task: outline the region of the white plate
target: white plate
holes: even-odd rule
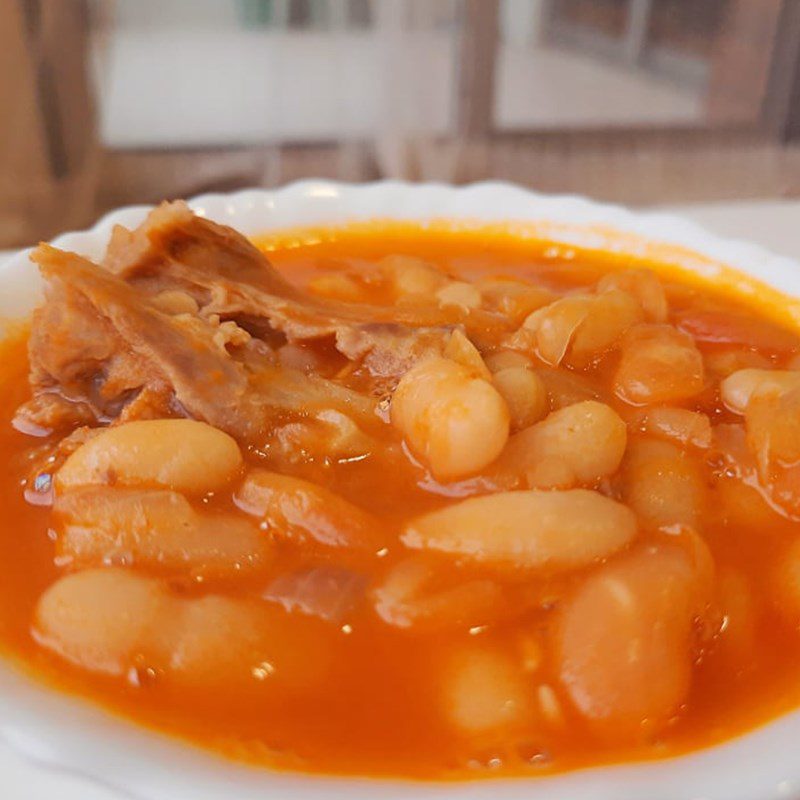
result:
[[[441,784],[308,777],[237,766],[107,714],[93,705],[50,691],[4,663],[0,667],[0,734],[13,746],[35,760],[84,775],[145,800],[317,800],[346,797],[350,800],[401,800],[409,797],[475,800],[755,800],[800,797],[800,712],[792,713],[737,740],[686,756],[642,764],[591,769],[548,778]],[[387,182],[359,186],[307,180],[275,191],[253,190],[227,195],[203,195],[189,202],[197,212],[251,234],[287,228],[382,218],[419,221],[443,219],[475,223],[523,223],[526,230],[562,243],[638,254],[653,253],[677,266],[703,273],[710,281],[723,272],[722,265],[734,267],[794,297],[800,296],[800,264],[747,243],[721,239],[680,218],[658,213],[636,213],[574,197],[541,196],[506,184],[486,183],[460,188]],[[0,316],[24,317],[36,302],[40,288],[38,274],[22,252],[2,265],[3,292],[0,298]],[[113,224],[137,225],[149,209],[141,206],[121,209],[104,217],[91,230],[67,234],[57,239],[54,244],[95,258],[102,254]]]

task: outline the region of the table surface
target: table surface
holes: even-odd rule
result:
[[[780,254],[793,257],[800,261],[800,201],[756,201],[694,206],[672,207],[666,210],[680,214],[693,220],[719,235],[747,239],[757,242]],[[5,800],[115,800],[121,800],[123,795],[73,776],[31,764],[0,743],[0,796]]]

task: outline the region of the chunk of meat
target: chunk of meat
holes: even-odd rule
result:
[[[102,268],[76,255],[43,245],[32,255],[46,281],[45,303],[35,314],[30,346],[33,400],[21,407],[16,422],[21,429],[39,433],[100,420],[192,416],[250,441],[263,432],[274,410],[303,412],[309,405],[319,409],[324,394],[339,394],[332,407],[359,403],[320,378],[270,368],[275,361],[274,347],[285,342],[330,339],[343,355],[391,384],[421,358],[441,354],[460,325],[478,344],[493,331],[505,330],[509,323],[501,314],[456,305],[443,310],[434,302],[407,307],[349,304],[305,294],[285,280],[253,245],[234,230],[194,215],[184,203],[160,205],[135,232],[116,228]],[[374,407],[362,401],[362,413],[369,415]]]
[[[159,311],[140,290],[78,256],[44,245],[33,254],[50,288],[51,299],[37,315],[30,344],[31,380],[35,397],[58,388],[62,395],[79,399],[81,414],[75,420],[82,420],[87,401],[98,417],[115,419],[131,399],[145,390],[163,399],[162,416],[189,415],[248,441],[262,435],[272,418],[291,412],[305,414],[309,409],[338,408],[374,424],[374,401],[320,377],[274,366],[272,354],[263,342],[252,340],[230,353],[228,341],[219,338],[219,321],[185,314],[172,316]],[[37,420],[29,403],[17,415],[30,423]],[[58,310],[65,302],[72,311],[68,315]]]
[[[210,325],[185,325],[180,317],[173,317],[156,310],[142,293],[77,255],[43,245],[32,254],[47,282],[53,279],[61,285],[62,297],[71,298],[71,305],[82,310],[81,316],[72,318],[53,336],[40,318],[33,324],[39,335],[32,338],[30,353],[34,390],[43,385],[78,383],[78,392],[100,407],[100,413],[113,416],[114,405],[123,400],[126,392],[155,384],[167,391],[171,388],[174,398],[189,414],[224,430],[241,434],[250,433],[262,423],[247,391],[248,383],[244,367],[214,342]],[[83,326],[85,320],[97,334],[88,342]],[[114,362],[118,352],[133,352],[133,359],[124,356],[122,365]],[[93,390],[99,376],[101,385],[99,393]]]
[[[105,263],[119,275],[152,291],[183,289],[196,298],[204,316],[217,314],[224,318],[254,320],[284,334],[290,341],[333,337],[338,349],[350,359],[364,358],[368,367],[380,375],[401,375],[420,355],[441,351],[449,330],[441,321],[481,329],[506,326],[503,316],[453,305],[443,312],[434,299],[428,304],[381,306],[346,303],[303,293],[283,278],[256,247],[236,231],[192,214],[184,202],[158,206],[136,231],[115,231]]]

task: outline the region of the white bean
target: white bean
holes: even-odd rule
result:
[[[264,567],[270,562],[271,546],[265,534],[250,520],[233,514],[196,512],[181,494],[165,490],[120,489],[98,487],[75,490],[56,496],[55,510],[62,524],[56,547],[59,556],[79,565],[99,565],[110,562],[129,563],[211,576],[231,575]]]
[[[671,406],[653,408],[647,411],[641,423],[641,430],[646,433],[676,442],[684,446],[688,445],[701,449],[706,449],[711,446],[712,438],[712,431],[709,417],[705,414]]]
[[[549,410],[549,402],[546,387],[540,377],[530,369],[518,366],[503,369],[495,373],[493,381],[495,387],[499,392],[508,406],[512,429],[519,430],[525,428],[537,422],[546,416]]]
[[[509,429],[509,412],[504,400],[489,381],[477,377],[466,367],[443,358],[432,358],[416,365],[400,380],[392,401],[391,420],[405,438],[412,451],[426,463],[435,477],[441,480],[456,480],[478,473],[499,455],[507,441]]]
[[[169,613],[170,599],[160,582],[140,577],[122,569],[100,569],[71,574],[56,581],[40,598],[35,614],[34,631],[39,642],[67,660],[92,671],[121,675],[126,671],[136,653],[152,649],[147,655],[157,660],[164,657],[157,637],[153,637],[151,649],[146,647],[156,620]]]
[[[602,403],[593,400],[573,404],[550,414],[542,421],[512,436],[497,466],[499,473],[522,476],[530,488],[571,488],[579,484],[591,485],[615,472],[619,466],[626,446],[627,434],[625,423],[613,409]]]
[[[641,306],[630,294],[616,290],[610,290],[598,295],[576,295],[564,297],[545,307],[534,311],[525,321],[521,329],[510,341],[513,347],[524,347],[526,343],[530,343],[539,357],[548,364],[555,366],[563,363],[569,366],[583,367],[614,345],[629,327],[642,320],[644,315]]]
[[[630,403],[640,405],[669,403],[693,397],[704,389],[704,366],[702,356],[691,337],[669,325],[642,324],[629,329],[622,343],[620,359],[614,379],[615,391],[622,398]]]
[[[487,355],[484,359],[486,365],[493,374],[505,369],[513,367],[532,368],[532,360],[527,356],[514,350],[498,350]]]
[[[89,671],[128,677],[145,667],[156,680],[170,680],[185,684],[195,683],[221,691],[244,680],[264,682],[263,692],[273,686],[282,690],[303,689],[320,682],[328,669],[328,655],[333,631],[320,621],[299,615],[290,615],[275,605],[261,601],[208,595],[200,598],[183,598],[170,592],[162,581],[140,576],[123,569],[96,569],[74,573],[56,581],[40,598],[34,617],[34,634],[40,643],[63,658]]]
[[[452,281],[441,288],[436,292],[435,296],[441,307],[454,306],[466,311],[472,309],[480,308],[482,301],[482,297],[479,289],[473,284],[460,281]]]
[[[402,533],[402,540],[409,548],[439,551],[479,562],[506,567],[568,569],[584,566],[607,556],[628,544],[636,534],[636,521],[633,513],[626,507],[594,491],[576,489],[565,491],[513,491],[466,499],[412,520]]]
[[[660,730],[678,710],[689,690],[692,659],[690,636],[696,605],[696,580],[689,557],[675,546],[651,547],[643,548],[603,566],[582,584],[562,612],[555,638],[555,652],[560,680],[576,709],[606,738],[636,741]]]
[[[621,290],[633,296],[640,303],[648,321],[661,323],[667,321],[668,311],[668,305],[665,293],[660,281],[653,271],[645,269],[635,269],[609,273],[598,281],[598,291]]]
[[[136,420],[108,428],[78,448],[66,461],[57,474],[57,486],[60,490],[89,485],[111,485],[164,487],[183,492],[201,494],[222,488],[236,476],[242,464],[242,457],[235,440],[225,433],[203,422],[184,419]]]
[[[635,440],[630,443],[623,467],[623,497],[645,526],[655,529],[669,530],[675,526],[698,528],[706,500],[706,488],[701,469],[695,457],[669,442],[649,438]]]
[[[510,656],[498,649],[477,647],[465,648],[452,654],[445,665],[444,678],[442,682],[443,708],[446,717],[460,732],[470,735],[477,735],[510,728],[522,724],[530,713],[532,705],[532,688],[528,684],[521,670]]]
[[[315,542],[328,547],[345,547],[375,553],[387,544],[387,538],[382,534],[383,526],[380,520],[325,488],[309,481],[264,470],[252,470],[236,493],[236,503],[247,513],[259,517],[267,523],[272,536],[298,543]]]
[[[451,335],[444,349],[443,355],[448,359],[465,367],[473,373],[475,377],[491,380],[491,373],[477,348],[460,329],[455,329]]]
[[[751,399],[755,397],[769,395],[781,395],[793,389],[800,387],[800,371],[759,369],[748,368],[736,371],[723,380],[720,384],[720,395],[727,408],[735,413],[744,414]]]
[[[438,585],[436,580],[442,576],[431,563],[421,556],[412,556],[396,564],[372,592],[376,611],[384,622],[399,628],[434,630],[482,625],[492,622],[506,610],[507,604],[501,588],[496,582],[486,579],[464,579],[453,584]]]

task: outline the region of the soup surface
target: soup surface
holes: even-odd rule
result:
[[[51,683],[141,723],[232,757],[273,767],[336,773],[436,778],[536,775],[588,765],[670,756],[729,738],[800,704],[800,337],[771,319],[767,308],[630,258],[558,248],[508,234],[378,224],[264,239],[258,249],[231,230],[193,216],[182,203],[162,205],[137,231],[116,230],[101,266],[43,245],[33,254],[48,288],[29,330],[3,343],[0,503],[0,641],[6,654]]]

